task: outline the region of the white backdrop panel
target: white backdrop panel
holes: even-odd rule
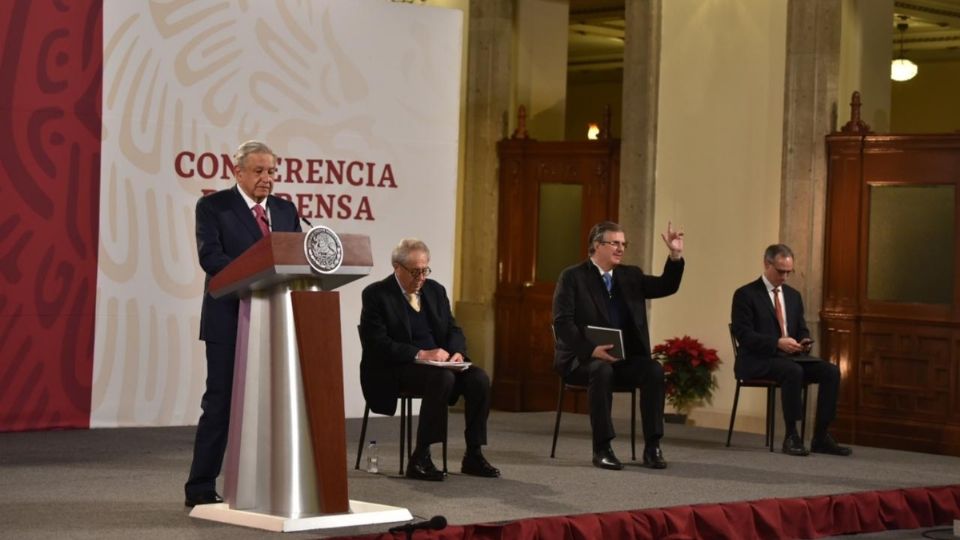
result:
[[[347,416],[361,416],[364,404],[359,385],[360,348],[356,330],[363,286],[390,273],[389,252],[402,236],[419,236],[431,246],[433,277],[449,287],[453,273],[462,27],[460,11],[371,0],[334,0],[150,3],[110,0],[104,2],[103,140],[97,318],[91,426],[175,425],[196,423],[206,369],[203,345],[197,339],[203,275],[197,263],[193,208],[201,193],[233,186],[220,156],[231,155],[240,142],[253,138],[264,140],[281,156],[280,179],[273,193],[291,198],[314,225],[325,224],[337,231],[370,235],[376,264],[371,277],[340,288]]]

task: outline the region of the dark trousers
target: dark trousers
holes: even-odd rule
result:
[[[665,386],[663,370],[661,364],[649,358],[629,357],[621,362],[609,363],[594,359],[589,364],[579,366],[564,379],[568,383],[588,387],[588,396],[594,448],[599,448],[608,444],[615,436],[611,415],[612,401],[612,391],[614,387],[637,387],[640,391],[640,409],[644,439],[648,445],[655,445],[663,435],[663,417],[665,393]]]
[[[206,388],[201,401],[202,413],[197,426],[192,463],[188,480],[185,485],[186,496],[197,495],[216,489],[216,480],[220,473],[228,436],[234,366],[235,344],[206,342],[207,371]]]
[[[818,383],[818,393],[814,431],[814,437],[823,436],[835,417],[839,390],[840,373],[838,366],[823,360],[812,362],[797,362],[789,357],[780,356],[769,359],[765,369],[760,368],[756,374],[751,374],[751,378],[760,378],[776,380],[781,386],[781,393],[783,413],[788,432],[796,429],[796,423],[802,419],[802,388],[804,384]]]
[[[490,404],[490,380],[485,371],[475,365],[461,372],[443,368],[412,363],[400,369],[400,391],[423,396],[417,430],[417,448],[425,450],[432,443],[442,442],[447,418],[447,407],[456,403],[459,397],[463,395],[465,402],[465,425],[464,436],[467,447],[477,447],[487,444],[487,422]]]

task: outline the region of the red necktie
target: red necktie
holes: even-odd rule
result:
[[[783,312],[781,303],[779,297],[779,288],[773,289],[774,303],[776,318],[780,327],[781,331],[781,337],[785,337],[788,335],[786,330]]]
[[[255,204],[253,208],[255,219],[264,237],[270,235],[270,230],[269,226],[264,209],[260,204]]]

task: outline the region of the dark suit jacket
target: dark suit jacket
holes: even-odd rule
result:
[[[262,234],[238,187],[222,190],[199,199],[196,206],[196,234],[199,262],[206,275],[200,325],[200,340],[229,344],[236,341],[239,301],[235,295],[214,300],[208,291],[210,279],[261,238]],[[266,199],[272,232],[301,232],[301,226],[295,206],[290,202],[271,195]]]
[[[739,354],[735,361],[735,373],[738,378],[752,378],[765,371],[765,363],[771,358],[778,356],[777,342],[781,335],[773,304],[762,277],[735,290],[733,297],[731,319],[733,332],[739,344]],[[795,289],[785,284],[782,287],[788,335],[798,341],[811,336],[804,320],[804,310],[800,293]]]
[[[407,301],[393,273],[384,279],[367,286],[362,293],[362,307],[359,331],[363,351],[360,368],[362,390],[367,403],[371,410],[379,414],[394,415],[399,391],[399,374],[402,367],[413,363],[419,348],[412,344],[411,331],[407,311]],[[444,287],[435,281],[427,279],[421,288],[421,298],[434,339],[438,346],[453,354],[458,352],[466,358],[466,346],[465,337],[453,317]]]
[[[566,376],[580,365],[590,361],[595,344],[585,338],[585,326],[610,326],[608,311],[608,296],[598,270],[589,259],[582,263],[565,269],[561,274],[556,287],[553,302],[553,324],[556,338],[554,368],[561,376]],[[638,266],[618,265],[614,271],[614,279],[621,292],[634,324],[633,332],[640,344],[640,351],[627,351],[627,356],[650,357],[650,349],[645,300],[669,296],[678,290],[684,267],[684,260],[673,261],[668,258],[661,276],[645,275]]]

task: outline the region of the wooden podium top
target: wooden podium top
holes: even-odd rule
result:
[[[209,287],[211,295],[216,298],[236,293],[241,294],[252,291],[266,289],[291,280],[306,278],[316,281],[322,290],[332,290],[369,274],[373,265],[370,241],[368,235],[350,234],[339,234],[344,253],[342,264],[335,272],[328,274],[315,273],[307,262],[304,250],[304,239],[307,233],[285,232],[274,232],[257,242],[212,278]]]

